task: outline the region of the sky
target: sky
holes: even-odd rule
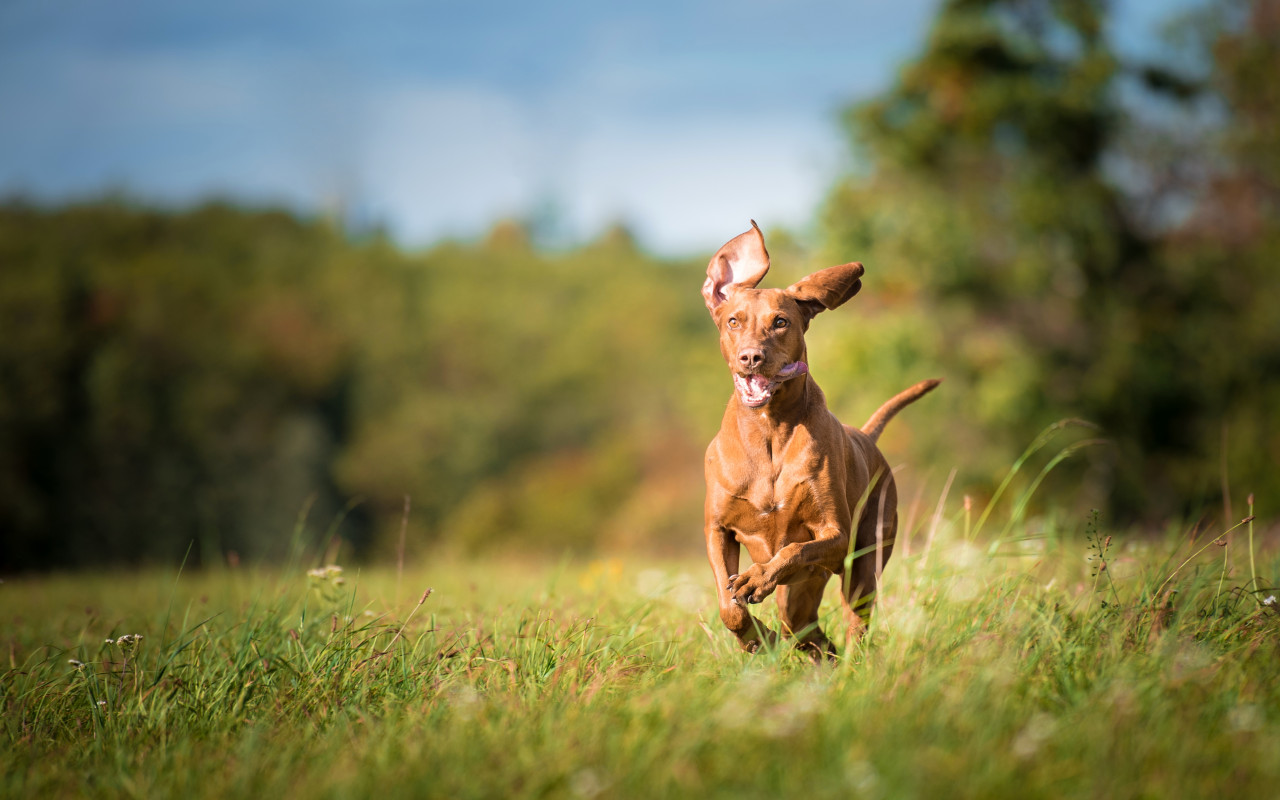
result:
[[[481,234],[500,218],[534,219],[564,242],[588,239],[613,223],[624,222],[648,248],[671,255],[712,249],[756,219],[765,227],[803,228],[849,160],[838,120],[840,108],[889,86],[898,68],[922,43],[939,0],[740,0],[736,2],[459,2],[351,1],[0,0],[0,192],[54,202],[119,191],[148,202],[183,205],[213,196],[258,204],[283,204],[308,213],[338,211],[355,225],[380,225],[407,246]],[[1154,51],[1158,23],[1177,2],[1130,0],[1116,3],[1114,39],[1127,52]]]

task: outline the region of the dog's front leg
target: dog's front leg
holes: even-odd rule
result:
[[[760,603],[779,586],[812,579],[824,573],[839,574],[848,547],[849,537],[837,524],[820,529],[813,541],[790,544],[782,548],[766,563],[752,565],[731,581],[728,594],[740,603]]]
[[[728,531],[714,524],[708,524],[706,532],[708,557],[713,571],[721,620],[728,629],[735,634],[741,647],[749,652],[756,652],[763,642],[772,643],[776,642],[776,634],[753,617],[746,608],[746,602],[734,598],[729,589],[731,576],[736,578],[740,559],[740,545]]]

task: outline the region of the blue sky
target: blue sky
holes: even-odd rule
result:
[[[551,215],[569,237],[588,238],[613,221],[626,221],[647,245],[665,253],[713,248],[754,217],[764,225],[804,226],[847,159],[835,117],[843,105],[885,87],[926,35],[937,0],[678,2],[621,3],[401,2],[397,0],[286,2],[135,0],[5,0],[0,6],[0,190],[54,201],[118,188],[152,201],[186,203],[211,195],[318,210],[340,206],[359,219],[381,222],[407,245],[425,244],[442,237],[477,235],[502,216]],[[1152,49],[1156,24],[1176,2],[1133,0],[1116,3],[1116,40],[1130,52]]]

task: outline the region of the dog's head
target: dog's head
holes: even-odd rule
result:
[[[756,289],[769,269],[769,257],[761,231],[753,220],[752,229],[727,242],[710,260],[701,294],[720,332],[720,349],[731,371],[739,399],[751,409],[766,406],[781,383],[807,373],[804,335],[812,318],[820,312],[840,306],[860,291],[863,266],[856,262],[823,269],[784,289]]]

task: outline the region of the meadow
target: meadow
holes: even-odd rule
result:
[[[702,453],[720,421],[731,386],[700,291],[714,247],[747,228],[747,217],[684,258],[649,252],[641,219],[569,239],[538,209],[499,221],[484,235],[414,246],[366,215],[258,205],[258,192],[181,204],[111,193],[95,198],[0,198],[0,797],[855,797],[1274,797],[1280,794],[1280,523],[1280,269],[1280,0],[1210,0],[1170,21],[1167,53],[1140,57],[1113,42],[1127,15],[1104,1],[943,0],[927,35],[887,87],[851,89],[838,133],[848,146],[812,219],[787,228],[765,218],[774,287],[855,258],[868,266],[858,298],[813,324],[808,365],[839,419],[858,424],[888,397],[927,377],[947,382],[879,440],[891,464],[912,464],[902,480],[902,527],[867,638],[817,666],[786,645],[747,656],[721,626],[701,541]],[[829,597],[822,625],[834,636],[839,605]],[[690,186],[679,161],[652,166]],[[714,129],[735,159],[734,123]],[[769,121],[786,111],[756,88]],[[540,165],[552,188],[568,163]],[[705,186],[708,208],[734,186]]]
[[[1273,796],[1280,781],[1280,685],[1275,681],[1280,617],[1269,587],[1280,568],[1280,554],[1257,520],[1225,528],[1190,526],[1153,539],[1108,532],[1093,518],[1075,524],[1045,516],[1017,525],[1017,537],[998,535],[992,520],[954,498],[918,512],[890,563],[870,634],[833,663],[817,665],[787,646],[750,656],[739,652],[719,622],[705,561],[612,559],[554,561],[448,558],[374,569],[332,568],[316,559],[286,567],[86,573],[10,578],[0,588],[4,656],[0,794],[9,797],[757,797],[1148,797]],[[837,631],[834,596],[824,607],[826,630]]]

